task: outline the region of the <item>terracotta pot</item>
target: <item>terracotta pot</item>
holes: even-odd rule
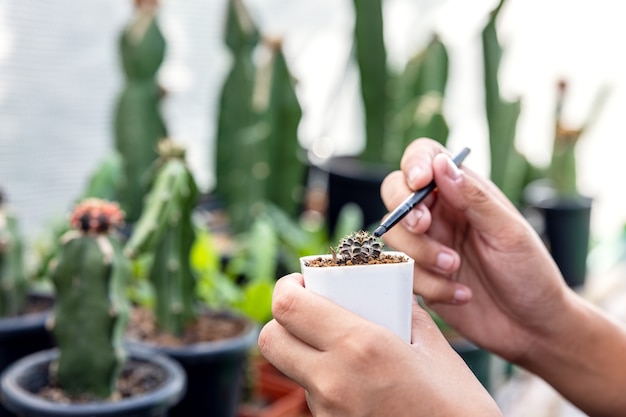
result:
[[[237,417],[298,417],[310,415],[306,401],[305,392],[303,388],[295,382],[280,372],[268,362],[263,360],[253,361],[254,371],[254,388],[253,399],[249,402],[244,403],[239,406]]]

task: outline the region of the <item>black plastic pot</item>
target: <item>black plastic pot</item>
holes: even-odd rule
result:
[[[129,356],[131,360],[142,362],[150,362],[163,370],[166,375],[165,381],[154,391],[116,401],[104,401],[89,403],[79,403],[73,404],[57,403],[43,399],[34,393],[46,385],[48,381],[50,364],[58,358],[58,349],[51,349],[27,356],[14,363],[4,372],[0,381],[0,387],[3,401],[6,407],[21,417],[166,417],[168,411],[183,395],[185,388],[185,374],[181,367],[174,361],[164,356],[156,355],[152,351],[131,350]]]
[[[535,210],[540,214],[541,224],[537,228],[569,287],[576,289],[584,285],[587,273],[587,257],[589,248],[590,232],[590,219],[593,200],[589,197],[581,195],[563,197],[559,196],[545,183],[538,182],[529,186],[525,193],[525,200],[529,207]]]
[[[369,163],[361,161],[354,157],[335,157],[318,167],[327,174],[328,211],[328,226],[332,233],[335,229],[339,214],[344,206],[349,203],[353,203],[360,207],[363,214],[363,226],[368,227],[374,224],[378,224],[387,211],[380,195],[380,188],[384,178],[393,170],[386,165]]]
[[[244,369],[251,346],[256,343],[258,336],[258,328],[250,322],[243,334],[233,338],[178,347],[170,347],[129,340],[128,345],[134,347],[136,346],[162,354],[176,360],[183,368],[187,376],[187,390],[185,395],[179,403],[169,411],[169,417],[203,417],[207,416],[234,417],[241,397],[243,383]]]
[[[32,353],[52,348],[54,344],[53,341],[45,327],[46,321],[51,311],[53,302],[53,297],[45,294],[30,294],[28,297],[33,300],[50,303],[50,309],[39,313],[25,315],[0,319],[0,372],[4,371],[6,368],[17,360]],[[15,415],[0,405],[0,417],[6,417]]]

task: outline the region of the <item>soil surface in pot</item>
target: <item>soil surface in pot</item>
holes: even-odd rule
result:
[[[133,307],[131,311],[129,325],[126,333],[129,338],[158,345],[171,347],[188,345],[196,343],[207,342],[235,337],[245,331],[248,327],[248,323],[243,319],[223,313],[209,313],[198,316],[198,319],[188,325],[181,336],[176,336],[169,333],[160,331],[157,327],[152,311],[139,307]]]
[[[52,297],[41,296],[33,295],[28,295],[25,300],[23,305],[15,316],[5,316],[2,318],[16,317],[45,312],[51,310],[54,304],[54,301]]]
[[[331,267],[342,266],[361,265],[384,264],[402,263],[407,262],[406,256],[383,254],[378,258],[370,258],[367,263],[354,263],[349,259],[344,259],[340,257],[333,258],[331,257],[320,257],[308,260],[305,266],[312,267]]]
[[[167,376],[165,371],[157,365],[147,362],[130,359],[124,366],[117,383],[117,391],[110,400],[113,401],[136,396],[158,389],[164,382]],[[52,379],[48,375],[48,384],[40,389],[36,394],[46,400],[58,403],[70,403],[79,404],[94,401],[94,399],[86,396],[76,397],[70,397],[59,387],[56,380]]]

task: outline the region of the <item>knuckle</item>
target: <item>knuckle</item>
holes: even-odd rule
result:
[[[275,319],[279,320],[289,315],[294,310],[296,303],[296,296],[294,288],[292,286],[284,285],[279,281],[276,285],[274,292],[272,306],[272,313]]]

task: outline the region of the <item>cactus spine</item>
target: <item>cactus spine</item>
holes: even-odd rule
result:
[[[70,395],[92,398],[108,398],[115,392],[116,382],[126,355],[123,343],[123,334],[127,323],[128,303],[124,293],[130,273],[130,264],[123,254],[113,229],[123,221],[123,215],[117,204],[98,199],[87,199],[77,205],[71,217],[72,229],[61,238],[62,245],[51,274],[56,296],[52,331],[60,351],[56,372],[57,379],[62,389]]]
[[[158,141],[166,136],[166,128],[159,109],[162,92],[156,81],[156,74],[164,58],[166,46],[164,38],[159,28],[156,17],[156,6],[142,6],[143,1],[138,1],[137,17],[122,34],[120,41],[120,51],[123,71],[126,77],[126,82],[117,103],[115,115],[115,146],[123,161],[124,181],[121,187],[119,200],[126,213],[126,220],[130,222],[136,221],[141,211],[144,198],[150,186],[150,167],[158,156],[156,149]]]
[[[196,305],[195,290],[196,280],[190,265],[190,252],[195,239],[195,233],[192,223],[192,213],[195,207],[198,191],[193,176],[186,164],[184,148],[169,140],[159,142],[159,164],[153,185],[146,199],[145,207],[125,248],[125,252],[132,258],[147,253],[153,252],[153,259],[149,274],[149,278],[155,290],[155,311],[157,324],[160,329],[175,335],[180,335],[186,324],[196,316]]]
[[[0,317],[4,317],[17,315],[22,305],[25,294],[26,280],[23,261],[23,248],[21,237],[18,228],[18,220],[10,211],[5,201],[2,190],[0,188]]]

